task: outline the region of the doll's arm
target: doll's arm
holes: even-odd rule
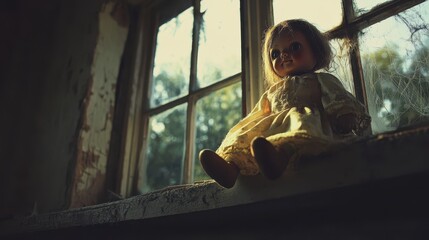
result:
[[[356,124],[356,115],[353,113],[348,113],[338,116],[331,120],[334,129],[333,130],[338,133],[341,134],[345,134],[350,133],[356,129],[355,122]]]
[[[319,73],[319,80],[321,84],[322,96],[322,103],[327,113],[334,131],[339,134],[345,134],[353,132],[359,135],[363,133],[370,125],[370,117],[367,113],[364,106],[359,102],[356,99],[352,94],[345,90],[341,83],[337,78],[330,74],[324,73]]]

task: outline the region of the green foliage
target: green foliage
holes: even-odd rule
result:
[[[148,150],[145,161],[147,161],[146,174],[147,183],[145,184],[148,189],[146,191],[157,189],[170,185],[179,184],[181,180],[182,172],[182,167],[184,148],[184,143],[186,120],[186,106],[179,106],[171,111],[155,116],[150,122],[151,126],[149,135]]]
[[[164,69],[153,79],[154,84],[152,92],[151,103],[152,106],[158,106],[167,102],[175,98],[183,95],[187,93],[188,89],[188,85],[187,80],[188,76],[185,76],[181,70],[174,71],[176,74],[167,73]]]
[[[186,128],[186,105],[182,105],[151,118],[150,123],[150,129],[148,139],[148,150],[145,158],[146,168],[141,170],[146,171],[144,187],[141,191],[146,192],[162,188],[167,186],[181,183],[182,169],[183,169]],[[201,167],[197,158],[197,154],[201,149],[206,148],[216,149],[219,146],[229,129],[241,119],[241,84],[239,83],[222,89],[208,96],[204,97],[197,102],[196,109],[196,147],[194,172],[195,180],[208,179]],[[163,87],[154,88],[154,103],[160,104],[176,96],[184,86],[179,83],[185,81],[182,75],[171,76],[162,71],[153,81]],[[214,70],[215,76],[221,76],[220,70]]]

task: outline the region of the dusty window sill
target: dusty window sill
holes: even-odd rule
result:
[[[204,213],[208,213],[204,217],[216,215],[216,211],[233,210],[241,208],[240,212],[265,211],[271,210],[274,215],[281,204],[283,212],[301,208],[303,204],[308,206],[322,204],[315,199],[301,204],[296,200],[296,196],[311,196],[303,199],[325,196],[325,204],[334,204],[333,195],[328,195],[337,189],[352,188],[385,181],[395,182],[394,179],[412,177],[417,179],[411,185],[424,179],[429,179],[429,126],[416,129],[378,135],[344,148],[334,154],[301,162],[294,171],[286,172],[279,180],[273,181],[267,180],[261,176],[251,177],[240,177],[236,185],[231,189],[223,189],[212,181],[188,185],[176,186],[123,200],[77,209],[28,217],[24,219],[17,219],[0,222],[0,236],[7,236],[19,233],[45,231],[104,225],[111,225],[139,221],[149,221],[153,219],[167,219],[163,217],[183,216]],[[369,193],[364,190],[362,194],[376,194],[380,191]],[[259,210],[254,210],[255,204],[259,204]]]

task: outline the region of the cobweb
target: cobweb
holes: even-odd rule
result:
[[[406,126],[420,123],[429,120],[429,24],[427,10],[429,10],[429,4],[424,3],[369,27],[360,33],[359,40],[359,45],[369,110],[372,120],[372,127],[374,133],[392,130]],[[353,80],[349,60],[349,54],[358,44],[342,39],[331,40],[335,57],[329,70],[341,80],[346,89],[353,93]]]

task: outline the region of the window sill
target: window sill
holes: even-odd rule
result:
[[[233,221],[238,212],[243,217],[256,218],[268,215],[298,216],[294,212],[317,208],[320,209],[340,204],[350,211],[364,202],[375,207],[390,205],[394,209],[403,204],[412,204],[417,202],[402,202],[415,197],[409,194],[417,194],[419,201],[428,201],[423,187],[429,178],[429,126],[377,135],[349,146],[331,155],[302,161],[294,171],[286,172],[279,180],[269,181],[261,176],[249,177],[241,176],[232,189],[223,189],[212,181],[171,187],[154,192],[118,201],[83,208],[32,216],[22,219],[6,220],[0,223],[0,236],[10,236],[20,233],[52,231],[95,226],[111,226],[144,221],[147,226],[153,226],[149,223],[166,224],[169,218],[179,220],[169,224],[176,226],[191,221],[196,225],[221,219],[226,222]]]

